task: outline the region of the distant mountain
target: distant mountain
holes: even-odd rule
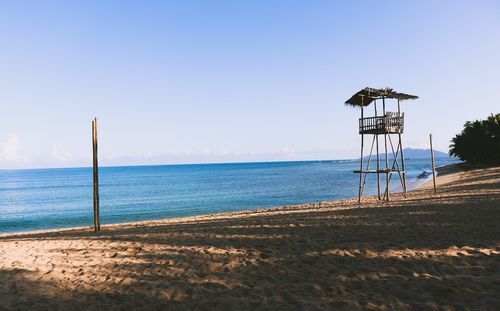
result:
[[[403,150],[405,159],[412,158],[430,158],[431,156],[430,149],[420,149],[408,148],[404,148]],[[447,153],[436,150],[434,150],[434,155],[436,158],[449,157]],[[389,155],[389,159],[393,157],[392,153],[392,149],[388,150]],[[376,157],[376,153],[372,154],[372,159]],[[367,156],[366,156],[362,159],[366,159],[369,157]],[[381,153],[380,154],[381,156],[385,156]]]
[[[431,156],[430,149],[421,149],[405,148],[403,149],[405,158],[427,158]],[[434,156],[437,157],[450,157],[447,153],[436,150],[434,150]]]

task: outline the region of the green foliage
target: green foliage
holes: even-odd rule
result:
[[[500,114],[492,115],[485,120],[469,121],[465,123],[463,130],[452,139],[449,154],[452,156],[456,156],[462,160],[472,164],[500,164]]]

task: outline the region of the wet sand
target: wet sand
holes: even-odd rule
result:
[[[462,177],[464,172],[466,169],[466,164],[452,164],[436,168],[436,187],[450,183],[458,180]],[[433,180],[432,178],[419,187],[421,189],[433,188]]]
[[[441,184],[435,196],[430,188],[413,191],[405,198],[400,194],[391,196],[391,202],[380,202],[368,197],[360,207],[354,199],[295,206],[121,225],[104,226],[102,232],[96,234],[88,229],[61,230],[0,236],[0,309],[65,310],[222,310],[499,310],[500,299],[500,168],[488,168],[461,172],[454,180]]]

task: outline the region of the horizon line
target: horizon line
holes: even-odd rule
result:
[[[351,158],[349,159],[328,159],[306,160],[292,160],[288,161],[284,160],[272,161],[251,161],[247,162],[243,161],[229,162],[213,162],[191,163],[183,163],[161,164],[143,164],[121,165],[109,165],[99,166],[99,168],[114,168],[137,167],[148,167],[171,166],[186,166],[209,165],[238,164],[252,164],[275,163],[289,163],[312,162],[321,162],[344,161],[356,161],[361,158]],[[5,171],[14,171],[37,170],[44,170],[67,169],[92,169],[92,165],[88,166],[81,166],[59,167],[46,167],[24,168],[0,168],[0,172]],[[405,160],[412,159],[426,159],[427,157],[405,157]],[[435,158],[454,158],[448,155],[447,157],[443,156],[438,156]],[[428,158],[430,158],[429,154]]]

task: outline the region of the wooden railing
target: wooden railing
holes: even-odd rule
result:
[[[385,116],[368,117],[359,119],[359,134],[373,134],[396,133],[403,133],[404,129],[404,113],[387,112]]]

